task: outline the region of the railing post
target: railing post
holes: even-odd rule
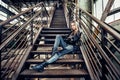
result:
[[[30,24],[31,28],[31,43],[29,44],[33,45],[33,38],[34,34],[33,29],[33,19]],[[32,17],[34,13],[33,14],[33,9],[30,11],[32,12],[31,17]]]
[[[0,44],[1,46],[2,38],[2,26],[0,26]]]
[[[0,44],[1,46],[2,38],[2,26],[0,26]],[[0,51],[0,63],[1,61],[1,49]],[[0,74],[2,74],[1,71],[1,63],[0,66]],[[0,80],[2,80],[1,77],[0,75]]]
[[[107,32],[102,28],[101,29],[101,38],[102,42],[101,40],[101,46],[104,51],[105,49],[105,45],[107,45],[107,40],[104,38],[107,36]],[[106,78],[105,74],[107,73],[105,65],[106,65],[105,59],[102,57],[101,61],[102,67],[102,75],[101,80],[106,80]]]

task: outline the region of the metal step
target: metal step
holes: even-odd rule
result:
[[[38,51],[31,51],[31,54],[51,54],[52,50],[47,50],[43,51],[45,50],[42,50]],[[81,54],[81,52],[80,51],[76,51],[74,54]],[[71,51],[70,53],[67,54],[73,54]]]
[[[51,26],[49,27],[56,27],[54,28],[58,27],[56,28],[61,27],[66,27],[67,25],[65,19],[64,11],[62,10],[56,10],[52,20]]]
[[[40,34],[41,37],[45,37],[54,38],[57,36],[55,35],[60,35],[64,37],[67,35],[63,34]]]
[[[58,25],[51,25],[51,28],[62,28],[60,27],[65,28],[66,28],[66,25],[60,26],[61,25],[56,26]]]
[[[48,42],[50,44],[54,44],[55,39],[36,39],[39,41],[43,41],[47,44]]]
[[[60,27],[67,25],[64,23],[52,23],[52,27],[53,25],[56,26],[62,26]]]
[[[53,21],[55,22],[51,24],[56,25],[66,25],[66,23],[62,21],[60,22]]]
[[[54,39],[38,39],[38,41],[43,41],[54,42],[56,40]]]
[[[36,44],[33,46],[42,47],[53,47],[53,44]]]
[[[23,77],[30,78],[37,78],[35,77],[40,78],[45,78],[43,77],[48,78],[62,78],[60,77],[65,78],[75,77],[74,78],[76,77],[81,78],[79,77],[84,77],[88,76],[88,72],[86,70],[82,69],[79,70],[75,69],[44,69],[46,70],[42,72],[38,72],[33,70],[27,69],[28,70],[24,70],[23,73],[22,71],[20,75]]]
[[[55,31],[51,30],[52,31],[48,30],[42,30],[42,32],[40,33],[44,34],[42,33],[47,34],[47,33],[50,34],[67,34],[71,32],[70,30],[63,30],[57,31],[53,30]]]
[[[43,30],[72,30],[69,28],[43,28]]]
[[[58,59],[57,61],[52,64],[78,64],[83,63],[85,62],[81,59]],[[26,62],[30,64],[39,64],[43,62],[45,60],[41,59],[28,59]]]
[[[63,17],[57,16],[53,19],[55,20],[52,20],[52,22],[56,22],[59,23],[63,22],[66,23],[66,21],[67,20],[63,19],[65,17],[61,18]]]

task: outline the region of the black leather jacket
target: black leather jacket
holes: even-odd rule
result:
[[[80,42],[81,32],[79,30],[76,34],[72,34],[72,32],[65,38],[65,42],[68,44],[75,45],[80,45],[79,42]]]

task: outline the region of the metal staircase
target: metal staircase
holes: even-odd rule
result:
[[[67,8],[64,4],[63,9],[61,9],[57,8],[55,11],[55,5],[53,5],[51,10],[50,12],[45,9],[45,7],[44,3],[40,3],[36,5],[12,17],[7,20],[1,22],[0,25],[0,45],[1,67],[1,75],[0,79],[3,80],[32,80],[37,78],[38,80],[42,78],[62,78],[60,77],[69,78],[83,78],[86,80],[120,80],[120,62],[119,58],[120,54],[120,46],[119,48],[120,40],[120,33],[115,30],[108,25],[103,22],[99,20],[88,12],[80,8],[73,4],[75,9],[76,6],[79,10],[79,12],[78,17],[76,21],[78,22],[80,26],[78,26],[82,29],[83,33],[81,40],[81,44],[80,49],[81,50],[67,54],[55,62],[45,67],[45,71],[40,73],[31,69],[31,66],[42,63],[43,61],[48,59],[51,57],[51,53],[55,38],[57,34],[61,35],[64,37],[72,31],[66,26],[69,25],[69,17],[72,15],[68,15]],[[93,28],[98,31],[100,36],[99,36],[92,30]],[[91,22],[95,22],[100,28],[101,29],[97,29],[95,25]],[[11,25],[10,24],[12,21],[13,23],[15,19],[15,22],[17,19],[17,22]],[[43,17],[47,17],[47,20],[42,19]],[[35,33],[33,30],[34,28],[36,31]],[[71,11],[73,11],[72,7],[71,6]],[[59,50],[61,50],[61,47],[59,47]],[[20,16],[24,16],[23,18]],[[42,22],[46,22],[45,24]],[[71,14],[74,15],[75,13]],[[47,14],[42,14],[45,13]],[[90,24],[92,25],[87,25]],[[118,55],[115,54],[117,53]]]
[[[45,69],[45,71],[41,73],[33,70],[30,67],[31,65],[38,64],[42,63],[45,59],[49,59],[51,57],[51,53],[54,42],[55,36],[58,34],[63,36],[63,38],[66,34],[70,33],[71,30],[70,29],[66,27],[66,24],[63,12],[62,10],[56,10],[54,14],[53,21],[52,19],[51,27],[49,28],[43,28],[32,50],[29,55],[29,56],[24,65],[23,69],[20,74],[19,79],[23,80],[24,77],[24,79],[37,78],[64,78],[62,77],[67,78],[77,78],[75,77],[79,78],[83,77],[84,78],[88,78],[89,76],[85,66],[85,63],[82,57],[79,56],[83,56],[82,55],[80,51],[76,51],[75,53],[70,52],[72,53],[67,54],[52,64],[48,65]],[[61,49],[60,47],[59,49]]]

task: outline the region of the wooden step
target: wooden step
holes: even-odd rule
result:
[[[33,78],[37,78],[35,77],[40,78],[44,78],[42,77],[47,78],[62,78],[60,77],[64,78],[77,77],[79,78],[82,77],[88,76],[88,72],[86,70],[82,69],[79,70],[75,69],[46,69],[42,72],[38,72],[33,70],[27,70],[29,69],[23,71],[23,73],[22,71],[20,75],[26,77]]]
[[[43,41],[47,44],[48,42],[50,44],[54,44],[55,39],[36,39],[39,41]]]
[[[34,46],[41,47],[53,47],[53,44],[34,44]]]
[[[55,22],[51,24],[56,25],[66,25],[66,23],[62,21],[63,22],[59,22],[53,21]]]
[[[60,35],[64,37],[67,35],[63,34],[40,34],[41,37],[56,37],[56,35]]]
[[[43,28],[43,30],[72,30],[69,28]]]
[[[81,59],[58,59],[57,61],[52,64],[78,64],[83,63],[85,62]],[[43,62],[45,60],[41,59],[29,59],[25,62],[32,64],[38,64]]]
[[[62,23],[56,24],[52,23],[51,26],[58,26],[63,27],[61,26],[66,26],[66,24],[60,24]]]
[[[54,42],[56,40],[54,39],[36,39],[39,41],[45,41]]]
[[[42,50],[40,51],[31,51],[31,54],[51,54],[52,50]],[[80,51],[76,51],[76,53],[73,53],[76,54],[81,54]],[[71,53],[67,53],[69,54],[73,54],[72,52],[69,52]]]
[[[61,25],[56,26],[58,25],[51,25],[51,28],[62,28],[60,27],[65,28],[66,28],[66,25],[61,26]]]
[[[54,31],[42,30],[42,32],[40,33],[48,34],[46,33],[51,34],[57,34],[55,33],[60,34],[67,34],[71,32],[72,31],[67,31],[69,30],[65,31],[66,30],[59,31]]]

